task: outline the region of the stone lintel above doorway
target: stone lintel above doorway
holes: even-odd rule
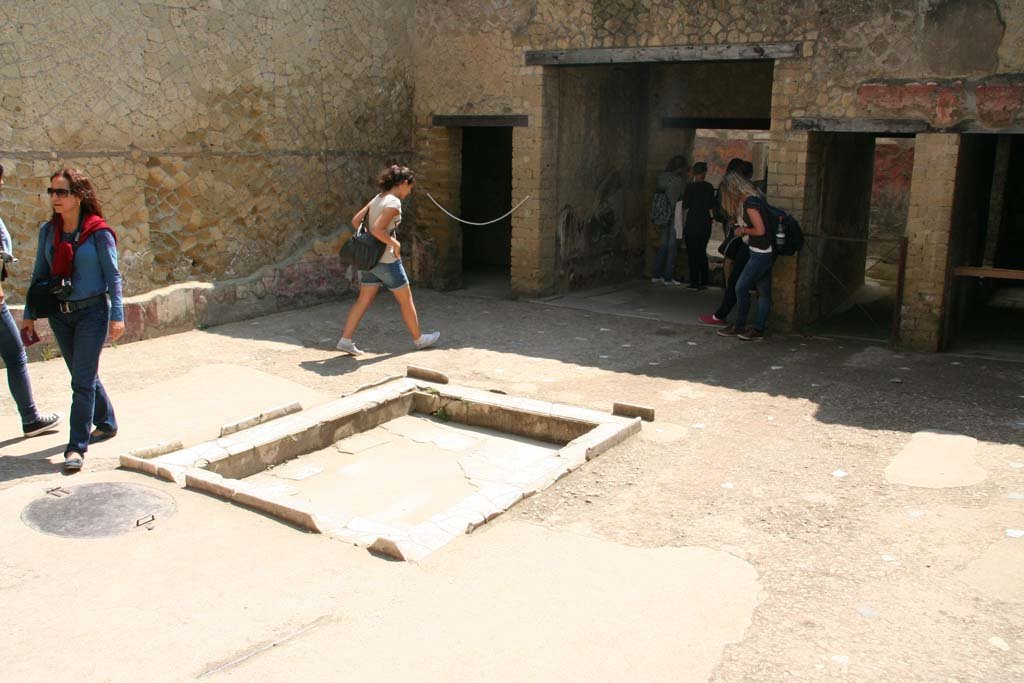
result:
[[[511,115],[433,115],[431,124],[435,127],[447,127],[451,128],[470,127],[529,127],[529,117],[525,114],[513,114]]]
[[[684,45],[653,47],[572,49],[568,50],[532,50],[525,53],[525,65],[531,66],[586,65],[665,62],[763,60],[798,58],[803,56],[803,46],[801,42],[779,43],[726,44],[712,45]]]
[[[1019,134],[1024,133],[1024,126],[1010,126],[997,129],[991,128],[975,121],[962,121],[947,127],[936,126],[924,119],[916,118],[869,118],[863,117],[841,118],[813,117],[794,117],[792,121],[793,130],[809,132],[831,132],[870,133],[890,137],[911,136],[927,133],[962,133]]]

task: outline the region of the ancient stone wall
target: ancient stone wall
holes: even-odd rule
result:
[[[881,80],[989,79],[1003,73],[1005,81],[1024,69],[1024,6],[1014,0],[819,0],[815,2],[766,1],[753,6],[721,0],[687,3],[658,0],[490,1],[418,2],[415,21],[417,48],[417,121],[423,124],[429,112],[486,113],[522,110],[530,101],[526,76],[534,72],[522,62],[523,50],[571,49],[802,41],[805,46],[802,72],[789,91],[792,116],[863,116],[871,107],[870,98],[858,97],[860,88]],[[1022,111],[1009,111],[1010,118],[1024,115]],[[972,40],[962,40],[969,30]],[[738,81],[736,87],[751,87]]]
[[[560,224],[560,120],[565,106],[558,67],[525,65],[529,50],[797,43],[801,56],[766,63],[762,78],[717,78],[713,112],[751,101],[770,86],[769,195],[813,232],[817,218],[815,137],[795,124],[799,118],[888,118],[924,120],[935,129],[956,126],[995,130],[1024,125],[1024,4],[1016,0],[770,0],[755,4],[716,0],[682,3],[671,0],[374,0],[364,3],[284,3],[277,0],[143,0],[131,4],[24,1],[0,5],[0,161],[10,170],[2,210],[23,256],[30,256],[36,226],[49,213],[43,191],[48,175],[62,163],[79,165],[94,177],[120,240],[128,293],[188,280],[255,279],[240,291],[276,290],[275,265],[298,257],[302,272],[326,271],[341,226],[372,192],[371,177],[386,157],[413,160],[421,186],[408,205],[403,241],[410,245],[409,271],[416,280],[442,288],[460,284],[461,231],[421,195],[429,190],[450,209],[459,209],[459,130],[434,128],[434,115],[527,115],[528,125],[513,129],[512,205],[530,197],[512,219],[512,285],[517,294],[547,293],[559,287],[556,235]],[[790,324],[797,319],[799,261],[785,258],[774,269],[777,320]],[[720,65],[685,65],[670,69],[723,71]],[[650,149],[645,160],[648,179],[658,165]],[[684,100],[694,116],[700,108],[692,98]],[[301,281],[289,280],[289,291],[302,290]],[[647,132],[649,142],[659,134],[653,122]],[[7,290],[18,300],[18,279]]]
[[[803,56],[776,62],[772,91],[772,130],[769,151],[769,193],[809,225],[814,223],[815,198],[806,177],[815,171],[810,138],[793,127],[795,118],[917,117],[937,126],[971,123],[989,129],[1021,124],[1024,114],[1024,5],[1014,0],[824,0],[809,2],[773,0],[755,4],[710,0],[686,4],[664,0],[528,0],[445,2],[418,2],[415,16],[416,70],[416,125],[429,129],[432,114],[529,115],[529,128],[515,132],[513,204],[526,195],[537,198],[556,159],[544,142],[558,126],[550,119],[558,100],[547,95],[560,67],[525,66],[525,53],[532,50],[609,48],[799,42]],[[557,230],[558,214],[545,204],[528,206],[513,219],[513,289],[523,294],[550,291],[556,284],[548,250]],[[795,321],[796,261],[791,258],[776,268],[777,312],[783,322]],[[737,103],[763,83],[735,78],[727,83]],[[965,31],[985,39],[964,41]],[[433,218],[424,215],[428,230]],[[651,175],[657,165],[649,158]]]
[[[327,272],[333,249],[312,249],[318,239],[330,239],[373,191],[372,178],[388,157],[409,158],[412,150],[412,48],[409,32],[412,2],[331,3],[320,0],[291,4],[272,0],[142,1],[135,3],[46,2],[28,0],[0,5],[0,162],[7,168],[6,191],[0,208],[24,262],[6,290],[17,301],[32,263],[38,224],[49,216],[49,205],[44,192],[50,174],[63,165],[79,166],[93,179],[110,223],[118,230],[121,262],[128,295],[186,280],[220,281],[259,276],[262,269],[302,255],[324,266],[302,270]],[[319,277],[305,286],[339,292],[347,283]]]

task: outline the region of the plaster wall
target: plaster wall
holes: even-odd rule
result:
[[[560,213],[556,238],[558,288],[564,291],[624,280],[639,275],[643,270],[647,225],[644,180],[646,169],[648,114],[647,100],[648,72],[644,66],[588,67],[562,69],[560,74],[557,182],[557,203]]]
[[[817,278],[812,296],[818,301],[817,309],[820,316],[826,316],[854,295],[864,282],[867,253],[874,149],[873,136],[861,134],[828,134],[822,136],[820,168],[824,169],[822,176],[821,213],[819,225],[821,237],[813,239],[807,254],[818,260]]]
[[[913,167],[914,139],[878,138],[875,143],[874,172],[871,193],[871,213],[869,234],[872,239],[895,239],[903,236],[906,228],[910,183]],[[890,245],[874,243],[870,246],[876,254],[881,255],[891,251]]]

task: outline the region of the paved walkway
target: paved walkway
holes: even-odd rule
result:
[[[754,346],[718,337],[703,327],[571,308],[416,291],[424,324],[444,331],[442,347],[412,354],[394,302],[380,298],[356,338],[369,353],[356,361],[333,350],[345,302],[107,349],[100,370],[121,419],[119,437],[91,449],[84,472],[68,479],[58,472],[66,431],[25,441],[14,436],[0,442],[0,594],[5,626],[0,648],[4,681],[280,681],[345,679],[443,681],[753,681],[826,680],[1019,681],[1024,669],[1024,366],[938,355],[898,354],[883,348],[781,335]],[[390,562],[326,537],[309,534],[218,500],[115,468],[118,453],[174,437],[192,444],[215,436],[220,425],[292,400],[315,406],[414,363],[442,370],[460,384],[607,411],[615,400],[653,405],[659,418],[634,437],[419,564]],[[41,534],[22,523],[22,510],[52,487],[120,481],[153,487],[173,498],[175,514],[118,537],[82,541]],[[37,397],[44,409],[67,411],[71,391],[62,361],[32,364]],[[9,398],[0,395],[0,431],[15,436],[20,429]],[[689,294],[656,290],[651,296],[684,298]]]

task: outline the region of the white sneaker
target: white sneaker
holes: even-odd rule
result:
[[[417,350],[425,349],[435,344],[438,340],[440,336],[440,332],[436,331],[431,333],[421,334],[420,338],[414,341],[414,344]]]
[[[682,283],[673,279],[674,280],[665,280],[664,283],[667,286],[678,286],[682,284]]]
[[[650,281],[651,281],[652,284],[663,284],[664,280],[662,278],[656,277],[652,277]]]
[[[341,338],[336,346],[337,350],[347,353],[353,356],[358,356],[363,354],[363,351],[357,348],[352,340]]]

